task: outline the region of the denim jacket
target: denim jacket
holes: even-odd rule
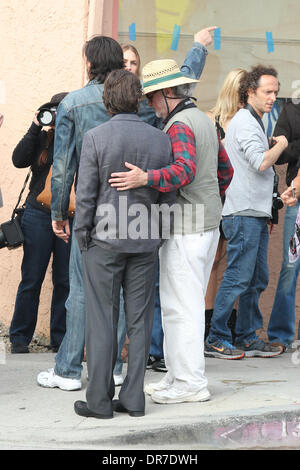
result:
[[[82,88],[68,94],[60,104],[57,111],[54,148],[53,169],[51,185],[52,198],[51,205],[51,211],[52,219],[57,220],[63,220],[67,219],[70,191],[79,166],[83,136],[89,130],[109,120],[110,116],[106,112],[102,97],[104,85],[95,80],[91,80]],[[183,74],[192,78],[199,79],[205,64],[207,52],[206,48],[199,43],[195,43],[188,52],[181,70]],[[147,99],[143,99],[140,104],[138,115],[144,121],[153,126],[160,127],[160,123],[158,122],[153,109],[147,105]]]

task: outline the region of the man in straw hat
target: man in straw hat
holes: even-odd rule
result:
[[[123,161],[141,162],[144,168],[150,167],[159,168],[172,162],[172,149],[167,135],[144,122],[137,114],[142,91],[139,77],[126,70],[115,70],[109,74],[104,84],[103,101],[111,120],[85,133],[83,141],[77,189],[75,234],[82,253],[86,311],[86,345],[89,382],[86,395],[87,402],[75,401],[75,412],[82,416],[100,418],[113,418],[113,411],[126,413],[136,418],[145,414],[144,376],[150,347],[155,297],[155,274],[157,270],[158,252],[162,233],[160,229],[159,218],[154,216],[153,208],[171,206],[176,202],[175,192],[161,193],[147,186],[125,194],[117,193],[108,183],[109,175],[115,167],[123,168]],[[122,286],[125,306],[126,328],[129,340],[127,374],[121,387],[118,400],[112,401],[115,391],[113,371],[118,351],[117,337],[120,291]]]
[[[143,92],[147,97],[157,116],[164,120],[164,130],[170,137],[173,151],[174,163],[163,169],[143,171],[130,164],[125,165],[132,171],[125,173],[114,173],[109,182],[120,190],[146,185],[165,192],[177,189],[176,207],[180,209],[184,223],[180,224],[180,218],[175,216],[175,223],[173,233],[160,249],[160,291],[164,332],[164,347],[166,364],[168,372],[160,382],[147,385],[145,390],[156,403],[170,403],[207,401],[210,397],[204,372],[205,368],[204,354],[205,294],[219,239],[219,227],[222,206],[220,197],[217,177],[219,144],[215,129],[209,118],[198,109],[191,98],[193,88],[198,81],[184,76],[174,60],[158,60],[148,63],[143,70]]]

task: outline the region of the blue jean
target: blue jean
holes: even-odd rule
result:
[[[152,355],[159,359],[164,358],[163,345],[164,336],[162,327],[161,312],[160,296],[159,287],[159,267],[156,274],[156,284],[155,299],[154,318],[153,323],[151,343],[150,350],[150,355]]]
[[[83,283],[82,264],[82,256],[76,238],[73,231],[72,236],[69,270],[70,289],[66,304],[66,332],[56,357],[55,372],[56,374],[64,377],[81,379],[82,363],[84,354],[85,338],[85,299]]]
[[[115,366],[113,371],[114,375],[120,375],[122,374],[123,362],[121,355],[125,343],[126,335],[126,321],[124,305],[123,291],[121,288],[120,299],[120,308],[119,312],[118,331],[118,354]]]
[[[268,327],[268,337],[270,342],[281,342],[287,346],[293,341],[295,334],[295,306],[296,288],[300,265],[300,258],[294,263],[290,263],[288,255],[289,249],[289,241],[295,230],[295,223],[300,201],[296,206],[292,207],[287,206],[284,219],[283,238],[283,259],[273,306]]]
[[[56,347],[60,345],[64,336],[66,327],[66,313],[65,304],[69,291],[69,265],[70,247],[53,234],[50,214],[35,208],[27,203],[21,224],[24,237],[22,268],[21,266],[22,279],[17,292],[14,312],[10,328],[10,342],[17,343],[29,344],[35,331],[37,319],[41,288],[51,256],[53,253],[52,272],[53,291],[52,295],[50,323],[50,345]]]
[[[222,220],[222,226],[227,242],[227,267],[215,300],[214,309],[208,341],[225,340],[232,343],[232,334],[227,324],[233,309],[236,300],[239,296],[239,303],[235,330],[236,336],[236,344],[246,343],[256,338],[256,330],[262,327],[263,321],[261,313],[258,306],[261,293],[265,290],[268,284],[268,268],[267,261],[268,239],[268,227],[266,218],[239,216],[225,216]]]

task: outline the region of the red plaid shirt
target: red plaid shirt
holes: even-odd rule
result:
[[[193,181],[196,171],[196,145],[194,133],[187,125],[181,122],[174,122],[167,132],[171,140],[174,162],[166,167],[156,170],[148,170],[148,185],[162,192],[169,192],[189,184]],[[233,176],[233,168],[226,151],[219,138],[218,169],[217,173],[219,185],[220,197],[224,196],[226,190],[230,183]]]
[[[232,179],[234,171],[227,153],[218,135],[219,144],[218,163],[218,169],[217,173],[219,186],[219,191],[221,197],[225,196],[225,192],[229,185]]]
[[[196,171],[196,146],[194,134],[188,126],[181,122],[174,122],[167,132],[171,140],[174,162],[166,167],[156,170],[148,170],[148,185],[162,192],[169,192],[186,185],[193,181]]]

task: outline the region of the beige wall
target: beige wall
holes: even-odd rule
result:
[[[0,32],[1,55],[0,72],[0,110],[5,116],[4,124],[0,130],[0,151],[1,161],[0,182],[5,206],[0,209],[0,223],[8,220],[28,171],[14,168],[11,162],[11,156],[13,149],[30,125],[34,111],[57,92],[73,90],[85,84],[85,73],[82,55],[82,47],[86,39],[97,32],[115,36],[113,25],[114,10],[117,0],[13,0],[0,0],[1,27]],[[288,9],[285,2],[278,0],[272,1],[272,15],[261,1],[253,0],[248,8],[249,1],[189,0],[119,0],[119,42],[128,42],[128,25],[136,21],[137,40],[135,44],[140,52],[143,65],[149,60],[161,57],[173,57],[180,63],[192,41],[194,32],[209,24],[216,24],[222,28],[222,32],[226,37],[222,42],[221,51],[215,51],[211,47],[203,77],[197,91],[200,107],[205,110],[214,103],[219,85],[230,68],[240,65],[247,67],[259,60],[273,62],[286,77],[282,89],[290,89],[291,78],[297,79],[298,67],[296,62],[299,46],[297,40],[294,44],[278,43],[274,55],[267,54],[265,43],[258,41],[241,41],[239,37],[254,38],[261,37],[267,26],[279,39],[294,38],[297,31],[296,19],[300,9],[298,2],[290,1]],[[20,268],[22,256],[22,248],[10,252],[5,248],[0,251],[0,321],[8,325],[12,316],[17,288],[20,278]],[[279,225],[271,237],[269,257],[270,265],[270,286],[263,295],[261,303],[266,325],[270,312],[281,261],[281,238],[283,215],[282,211]],[[51,292],[51,267],[49,267],[42,291],[37,332],[48,335],[49,311]],[[174,23],[182,26],[178,51],[170,51],[170,43]],[[281,186],[284,186],[284,168],[279,168]],[[297,319],[300,315],[299,300],[297,299]],[[240,9],[234,8],[238,4]]]
[[[1,53],[0,78],[2,85],[0,112],[4,114],[4,122],[0,132],[0,148],[1,162],[0,183],[5,207],[0,209],[0,221],[3,222],[9,219],[28,170],[15,169],[10,161],[13,149],[30,125],[35,111],[40,105],[48,101],[54,93],[80,88],[84,82],[84,71],[82,55],[82,46],[87,37],[88,19],[88,0],[52,0],[51,2],[35,0],[0,0],[0,14],[1,22],[0,35]],[[3,248],[0,253],[0,322],[9,323],[13,312],[17,287],[20,280],[20,268],[22,256],[22,248],[12,251]],[[38,331],[48,332],[49,310],[51,291],[51,268],[49,268],[43,289],[39,314]]]
[[[12,165],[11,156],[14,148],[30,126],[34,113],[39,106],[47,101],[56,93],[81,88],[86,82],[85,64],[82,55],[82,49],[85,41],[93,35],[100,33],[117,36],[117,30],[113,31],[112,26],[115,13],[116,0],[21,0],[0,0],[1,27],[0,32],[1,55],[0,70],[0,113],[4,114],[4,122],[0,130],[0,154],[1,158],[0,187],[3,195],[4,207],[0,208],[0,223],[8,220],[16,203],[28,170],[17,169]],[[20,270],[22,258],[22,247],[12,251],[3,248],[0,252],[0,322],[9,325],[13,312],[17,288],[21,278]],[[51,273],[51,265],[49,265],[42,291],[37,328],[36,333],[49,336],[49,313],[52,290]]]

